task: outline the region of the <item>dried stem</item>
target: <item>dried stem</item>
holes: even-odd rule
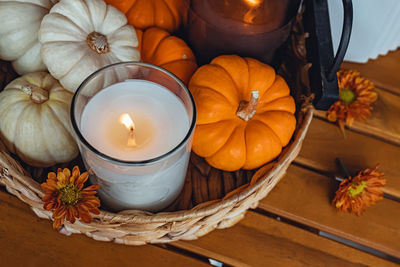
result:
[[[30,95],[31,99],[34,103],[40,104],[46,102],[49,98],[49,93],[46,89],[45,91],[44,89],[32,84],[26,84],[21,87],[21,90],[27,94]]]
[[[109,47],[108,43],[107,38],[106,36],[100,33],[96,32],[91,32],[87,37],[86,42],[90,48],[94,51],[99,54],[104,54],[109,52]]]
[[[252,93],[251,98],[249,102],[245,101],[241,101],[238,108],[236,115],[240,118],[246,121],[250,120],[255,114],[256,112],[256,108],[258,103],[259,97],[259,91],[257,90],[253,90]]]

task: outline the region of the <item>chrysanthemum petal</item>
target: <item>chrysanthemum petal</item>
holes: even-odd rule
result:
[[[58,188],[60,188],[68,184],[69,180],[69,178],[67,181],[67,178],[63,172],[58,172],[57,175],[57,184]]]
[[[56,197],[56,195],[52,194],[48,194],[46,195],[42,198],[43,203],[44,202],[48,202],[54,200]]]
[[[85,213],[81,214],[81,216],[80,220],[81,220],[86,223],[90,223],[92,220],[92,218],[89,213]]]
[[[43,183],[42,182],[41,187],[46,193],[50,193],[54,191],[55,190],[57,190],[57,187],[48,183]]]
[[[53,210],[55,205],[57,205],[53,202],[46,202],[48,203],[44,203],[43,208],[46,210]]]
[[[76,222],[75,221],[76,216],[77,218],[78,213],[75,208],[76,207],[68,206],[67,209],[67,220],[72,223]]]
[[[57,230],[63,223],[64,221],[64,219],[55,219],[53,222],[53,229]]]
[[[96,184],[97,185],[91,185],[82,190],[82,192],[94,191],[100,188],[100,186]]]
[[[98,193],[95,191],[83,191],[82,189],[81,194],[81,196],[83,197],[95,195]]]
[[[48,176],[47,180],[48,179],[56,180],[57,176],[56,173],[53,172],[49,172],[47,178]]]
[[[96,208],[92,208],[94,209],[90,209],[90,212],[96,215],[99,215],[100,214],[100,210]]]
[[[78,166],[74,166],[73,170],[72,171],[72,175],[70,179],[70,183],[73,184],[75,184],[75,182],[78,178],[80,175],[80,171]]]
[[[62,172],[63,172],[66,178],[69,178],[71,175],[71,173],[69,169],[68,168],[64,168]]]
[[[53,218],[55,219],[64,217],[66,215],[67,209],[65,206],[60,206],[60,208],[56,209],[53,213]]]
[[[75,186],[79,188],[79,186],[84,184],[88,178],[89,176],[88,172],[84,172],[84,174],[83,172],[75,182]]]

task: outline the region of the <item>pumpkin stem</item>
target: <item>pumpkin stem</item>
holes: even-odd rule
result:
[[[32,84],[26,84],[21,87],[21,89],[24,93],[28,94],[33,102],[37,104],[41,104],[45,102],[49,99],[49,93],[46,89],[45,91],[44,89]]]
[[[94,51],[99,54],[104,54],[109,52],[109,47],[108,43],[107,38],[106,36],[97,32],[91,32],[87,37],[86,42],[90,48]]]
[[[238,108],[236,115],[240,118],[246,121],[250,120],[255,114],[256,112],[256,108],[258,103],[259,97],[259,92],[258,90],[254,90],[251,94],[251,98],[249,102],[245,101],[241,101]]]

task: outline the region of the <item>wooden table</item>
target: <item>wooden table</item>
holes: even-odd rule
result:
[[[258,209],[249,211],[243,220],[233,227],[225,230],[217,230],[195,241],[181,241],[165,245],[151,245],[136,247],[96,241],[81,235],[64,236],[53,230],[50,221],[40,219],[23,203],[2,188],[0,192],[0,248],[1,266],[138,266],[146,265],[157,266],[203,266],[209,264],[209,259],[230,265],[241,266],[346,266],[359,265],[382,266],[396,266],[395,262],[399,263],[400,253],[400,203],[394,200],[386,199],[369,208],[364,215],[358,217],[353,215],[337,212],[330,202],[338,185],[332,178],[338,171],[333,160],[337,157],[341,157],[351,172],[381,164],[380,170],[385,172],[388,183],[384,191],[400,198],[400,50],[365,64],[344,63],[344,68],[356,68],[365,76],[374,81],[378,89],[379,99],[374,106],[373,116],[365,122],[356,122],[345,139],[337,127],[326,121],[323,113],[318,112],[312,123],[300,154],[288,170],[287,174],[268,196],[260,204]],[[387,258],[378,257],[362,250],[368,250]]]

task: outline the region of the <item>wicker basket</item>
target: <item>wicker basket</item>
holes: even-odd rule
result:
[[[212,168],[202,159],[192,154],[186,181],[183,191],[176,201],[164,211],[154,214],[149,212],[137,210],[126,210],[118,213],[114,213],[102,210],[100,215],[95,216],[91,224],[85,224],[77,221],[73,224],[67,222],[59,231],[65,234],[81,233],[98,240],[134,245],[140,245],[148,243],[162,243],[177,240],[192,240],[206,234],[216,228],[226,228],[232,226],[241,219],[249,208],[256,208],[260,199],[264,198],[279,181],[285,173],[290,164],[298,154],[312,117],[313,109],[311,102],[312,97],[303,97],[309,93],[307,83],[307,74],[309,66],[305,59],[304,34],[302,30],[301,15],[298,15],[297,20],[293,28],[291,39],[286,48],[288,52],[280,69],[279,73],[285,77],[291,87],[296,89],[294,93],[298,106],[297,111],[297,128],[291,141],[276,160],[254,171],[247,171],[225,172]],[[48,169],[33,168],[23,163],[9,153],[0,141],[0,184],[5,185],[8,191],[29,205],[39,217],[51,220],[52,212],[44,210],[41,198],[45,195],[39,184],[38,177],[46,176]],[[9,65],[0,62],[0,77],[12,77],[13,73]]]

